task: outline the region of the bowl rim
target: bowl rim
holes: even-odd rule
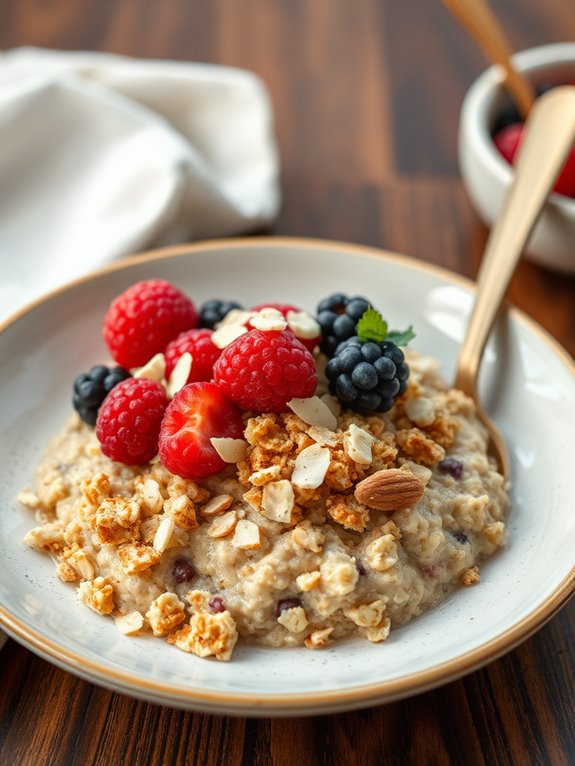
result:
[[[399,699],[429,690],[457,679],[497,659],[531,636],[558,612],[575,592],[575,564],[547,599],[513,626],[472,650],[421,672],[409,673],[397,679],[343,689],[285,694],[269,694],[196,689],[145,679],[131,672],[112,668],[102,663],[82,657],[73,650],[59,645],[33,628],[29,628],[0,604],[0,626],[31,650],[67,671],[112,690],[157,703],[221,714],[278,716],[328,713],[359,708]],[[208,252],[229,249],[259,249],[304,247],[314,249],[329,249],[344,254],[387,261],[407,268],[424,271],[474,294],[475,284],[468,278],[431,263],[375,247],[322,239],[263,236],[225,239],[166,247],[142,252],[105,266],[53,290],[24,307],[0,324],[0,333],[4,332],[21,317],[50,300],[106,274],[129,269],[134,265],[176,257],[194,257]],[[513,318],[533,333],[559,357],[575,378],[575,362],[566,350],[544,329],[520,310],[508,303],[508,311]]]
[[[512,167],[504,160],[496,149],[485,119],[487,110],[499,90],[503,87],[504,75],[502,68],[498,65],[492,65],[481,73],[470,86],[464,97],[460,113],[460,132],[466,136],[469,146],[481,161],[490,175],[505,188],[510,184],[513,176]],[[518,70],[531,73],[555,64],[572,63],[575,70],[575,42],[568,41],[529,48],[513,54],[512,59]],[[552,192],[546,204],[556,207],[563,212],[571,214],[575,213],[575,199]]]

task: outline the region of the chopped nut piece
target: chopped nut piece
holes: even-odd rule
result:
[[[94,561],[92,557],[87,552],[82,550],[79,550],[66,557],[67,563],[73,567],[83,580],[90,580],[94,579],[96,572]]]
[[[313,631],[304,641],[305,646],[310,649],[319,649],[329,644],[330,636],[334,629],[333,627],[325,628]]]
[[[142,628],[144,624],[144,619],[142,614],[138,611],[134,611],[127,614],[116,618],[115,623],[116,627],[121,634],[126,635],[133,635],[139,632]]]
[[[287,325],[297,338],[308,340],[318,338],[321,334],[321,328],[318,322],[311,315],[304,311],[294,312],[296,311],[287,311]]]
[[[436,417],[433,402],[429,398],[421,396],[409,397],[405,402],[405,411],[408,417],[419,426],[425,427],[432,424]]]
[[[304,549],[317,553],[321,551],[325,540],[325,536],[321,530],[312,526],[309,521],[304,521],[296,526],[291,533],[291,538],[294,544]]]
[[[211,538],[223,538],[230,535],[234,530],[238,521],[238,517],[236,512],[232,510],[225,513],[215,518],[208,530],[207,533]]]
[[[176,526],[186,529],[192,530],[198,527],[199,523],[197,519],[194,502],[189,498],[187,494],[183,494],[167,499],[164,504],[164,511],[172,517]]]
[[[261,547],[261,531],[258,525],[248,520],[240,519],[237,523],[231,543],[236,548],[244,550],[255,549]]]
[[[385,641],[389,635],[391,626],[391,622],[388,617],[384,617],[378,626],[368,628],[365,632],[366,638],[371,642],[377,643]]]
[[[248,443],[242,439],[237,439],[225,437],[212,437],[210,441],[215,450],[224,462],[229,463],[237,463],[246,460]]]
[[[153,540],[153,548],[160,554],[167,550],[170,544],[175,527],[174,521],[168,516],[164,516],[161,520]]]
[[[231,505],[233,501],[233,497],[228,494],[220,494],[215,496],[205,505],[200,509],[201,515],[206,518],[209,518],[220,514],[227,510]]]
[[[61,561],[58,565],[57,570],[57,574],[60,579],[64,582],[77,582],[80,578],[78,572],[71,566],[65,561]]]
[[[253,328],[262,331],[281,331],[285,330],[288,324],[282,313],[278,310],[271,307],[260,309],[250,321]]]
[[[299,633],[306,629],[308,625],[308,621],[303,607],[299,606],[283,610],[276,620],[289,631],[292,633]]]
[[[330,453],[329,449],[314,444],[300,451],[296,459],[293,473],[291,479],[293,485],[302,488],[314,489],[320,486],[323,482],[330,463]]]
[[[193,358],[190,352],[184,352],[178,360],[170,375],[168,383],[166,387],[166,392],[169,399],[173,398],[177,392],[181,390],[186,384],[192,368]]]
[[[473,567],[465,569],[460,575],[460,579],[461,583],[465,586],[471,586],[479,583],[481,579],[479,570],[477,566],[473,566]]]
[[[146,510],[150,512],[152,515],[160,512],[162,508],[164,499],[163,499],[158,482],[153,479],[145,479],[141,488],[141,492],[142,500]]]
[[[320,398],[316,396],[306,398],[295,398],[289,401],[287,405],[298,417],[310,426],[315,426],[324,428],[333,432],[337,426],[337,419],[325,402]]]
[[[294,506],[294,492],[291,483],[286,480],[281,480],[266,484],[263,489],[262,500],[262,513],[267,518],[273,521],[287,524],[291,523],[292,514],[292,510]]]
[[[219,349],[224,349],[235,340],[248,331],[245,326],[233,324],[226,324],[215,330],[211,336],[212,343]]]
[[[166,365],[163,353],[159,353],[155,355],[142,367],[132,370],[132,377],[137,378],[146,379],[161,383],[165,376]]]
[[[91,581],[82,582],[79,586],[78,590],[80,601],[97,613],[104,614],[110,614],[114,609],[114,592],[113,587],[104,577],[98,577]]]
[[[318,569],[314,571],[303,573],[296,578],[296,584],[300,591],[307,592],[319,586],[321,578],[321,574]]]
[[[279,478],[280,474],[280,465],[273,465],[254,472],[249,476],[248,481],[255,486],[263,486],[269,482]]]
[[[373,570],[381,572],[388,570],[397,563],[398,559],[396,540],[393,534],[385,534],[375,540],[368,545],[366,549],[367,561],[369,565]]]
[[[104,498],[95,516],[94,525],[99,542],[114,545],[137,540],[139,536],[140,508],[137,502],[120,497]]]
[[[370,465],[372,461],[372,445],[375,440],[373,435],[351,423],[348,430],[344,435],[344,450],[350,458],[361,465]]]
[[[36,527],[28,531],[24,538],[24,543],[29,546],[38,549],[54,553],[59,553],[64,547],[64,531],[60,522],[50,522],[40,526]]]
[[[179,599],[175,593],[165,592],[151,602],[149,609],[146,615],[155,636],[163,636],[167,634],[180,624],[186,619],[185,606]]]
[[[204,613],[196,613],[191,616],[190,623],[168,637],[168,641],[184,651],[196,654],[200,657],[207,657],[214,656],[219,660],[229,660],[238,638],[237,628],[234,620],[227,610],[216,614]]]

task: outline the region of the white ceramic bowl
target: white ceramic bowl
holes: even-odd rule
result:
[[[460,118],[458,148],[460,170],[465,187],[478,214],[487,225],[491,225],[497,217],[505,192],[511,181],[513,169],[499,154],[492,140],[491,132],[505,100],[501,71],[498,67],[490,67],[472,85],[464,98]],[[526,256],[543,266],[566,273],[575,273],[575,200],[561,195],[551,194],[527,247]],[[575,81],[575,42],[549,45],[527,50],[515,55],[513,60],[518,69],[527,73],[534,85],[559,84]]]
[[[252,305],[265,299],[296,303],[311,311],[322,297],[338,290],[368,295],[397,328],[413,323],[417,335],[412,347],[439,359],[446,379],[452,379],[457,352],[472,302],[473,286],[463,278],[404,257],[367,248],[319,241],[257,238],[178,247],[125,261],[58,291],[36,303],[0,330],[0,624],[14,637],[50,661],[90,681],[158,703],[237,715],[294,715],[333,712],[377,704],[428,689],[462,675],[503,654],[544,624],[575,589],[575,520],[572,497],[572,428],[575,417],[575,367],[566,353],[539,328],[516,309],[504,313],[486,351],[478,387],[486,409],[501,428],[510,448],[513,484],[509,547],[483,564],[481,584],[455,592],[441,605],[404,627],[396,628],[382,645],[351,639],[314,652],[301,648],[275,650],[246,645],[237,647],[229,664],[189,656],[151,635],[131,638],[120,635],[111,619],[95,614],[78,603],[74,588],[58,579],[50,557],[27,548],[21,540],[35,523],[33,514],[15,501],[18,490],[32,484],[37,460],[69,413],[71,385],[76,373],[108,357],[101,336],[102,318],[111,299],[139,279],[162,277],[181,287],[198,302],[217,296]]]

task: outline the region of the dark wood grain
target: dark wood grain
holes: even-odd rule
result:
[[[87,0],[0,0],[0,48],[35,45],[67,49],[97,49],[136,56],[205,61],[245,67],[258,73],[268,85],[273,103],[282,159],[283,209],[271,233],[339,239],[397,250],[473,277],[488,234],[473,212],[458,177],[456,157],[457,115],[465,89],[486,64],[436,0]],[[8,766],[71,765],[194,764],[237,766],[423,764],[472,766],[476,765],[575,764],[575,603],[571,603],[532,638],[503,658],[461,680],[414,698],[359,712],[306,719],[251,720],[195,714],[148,704],[103,690],[58,669],[10,640],[0,654],[0,763]],[[575,350],[575,281],[523,262],[511,285],[510,300],[541,324],[573,354]],[[575,38],[575,14],[568,0],[492,0],[515,48]]]

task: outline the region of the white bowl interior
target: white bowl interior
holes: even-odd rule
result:
[[[415,349],[440,359],[447,380],[453,375],[457,349],[471,303],[471,293],[465,285],[407,259],[374,257],[361,248],[340,248],[329,243],[260,240],[234,242],[188,255],[140,261],[122,270],[107,272],[79,283],[31,309],[0,333],[0,458],[4,467],[0,496],[0,606],[10,631],[49,659],[97,683],[150,699],[212,711],[257,714],[321,712],[358,706],[419,690],[430,684],[430,673],[446,663],[444,671],[433,682],[462,673],[509,648],[531,629],[536,612],[543,618],[548,601],[573,577],[575,529],[570,482],[575,387],[572,367],[551,343],[516,313],[506,315],[488,346],[481,375],[481,396],[509,442],[512,457],[513,479],[509,547],[485,565],[480,586],[455,593],[439,607],[396,632],[381,646],[353,640],[316,652],[300,649],[278,651],[242,646],[228,665],[186,655],[156,639],[122,637],[111,620],[95,615],[77,603],[73,588],[57,580],[50,558],[27,549],[21,538],[34,524],[33,514],[15,502],[17,491],[32,484],[35,464],[69,411],[71,385],[75,374],[107,357],[101,337],[101,320],[112,297],[140,278],[163,277],[184,289],[199,303],[210,297],[234,298],[249,306],[265,299],[294,302],[311,311],[322,297],[336,291],[368,295],[384,312],[393,327],[415,324]],[[27,639],[27,634],[39,636],[63,652]],[[266,701],[266,695],[283,695],[280,699]]]

